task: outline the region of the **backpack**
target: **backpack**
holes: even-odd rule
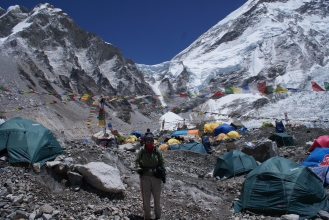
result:
[[[155,143],[154,142],[154,136],[151,134],[147,134],[144,139],[144,143],[148,145],[151,144]]]

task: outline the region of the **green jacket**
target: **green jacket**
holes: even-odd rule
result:
[[[164,168],[165,170],[165,163],[161,152],[155,147],[154,148],[152,152],[149,152],[144,149],[140,150],[137,155],[136,158],[135,163],[136,169],[137,171],[141,169],[143,170],[143,175],[149,176],[153,176],[155,172],[156,167],[160,166]]]

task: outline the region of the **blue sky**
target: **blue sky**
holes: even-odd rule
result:
[[[99,35],[103,40],[112,44],[120,48],[126,58],[129,58],[140,64],[157,64],[169,60],[188,46],[201,35],[222,19],[248,1],[246,0],[97,0],[93,1],[89,0],[49,0],[43,2],[47,2],[51,4],[56,8],[60,8],[76,21],[79,27],[92,33]],[[29,9],[41,2],[36,0],[1,0],[0,7],[6,10],[10,5],[22,5]]]

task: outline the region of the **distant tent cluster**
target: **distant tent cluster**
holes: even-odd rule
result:
[[[266,160],[259,165],[253,157],[238,150],[232,150],[217,159],[213,172],[213,176],[223,181],[228,178],[235,177],[241,175],[246,175],[239,200],[234,201],[234,212],[240,212],[247,209],[253,212],[266,212],[279,214],[283,215],[288,213],[300,215],[300,219],[305,219],[313,217],[321,210],[329,210],[329,202],[323,184],[329,184],[329,175],[328,171],[329,163],[329,136],[321,136],[315,140],[309,150],[313,151],[305,161],[300,164],[294,162],[288,159],[276,156]],[[283,133],[285,130],[284,126],[280,124],[275,128],[279,133],[272,134],[269,139],[276,143],[278,147],[294,145],[293,136]],[[221,132],[230,132],[232,128],[225,124],[214,128],[214,136]]]

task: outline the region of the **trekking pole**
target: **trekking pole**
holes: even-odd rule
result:
[[[143,210],[143,216],[144,220],[145,220],[145,213],[144,198],[144,187],[143,180],[142,176],[140,176],[140,180],[142,184],[141,185],[142,198]]]

